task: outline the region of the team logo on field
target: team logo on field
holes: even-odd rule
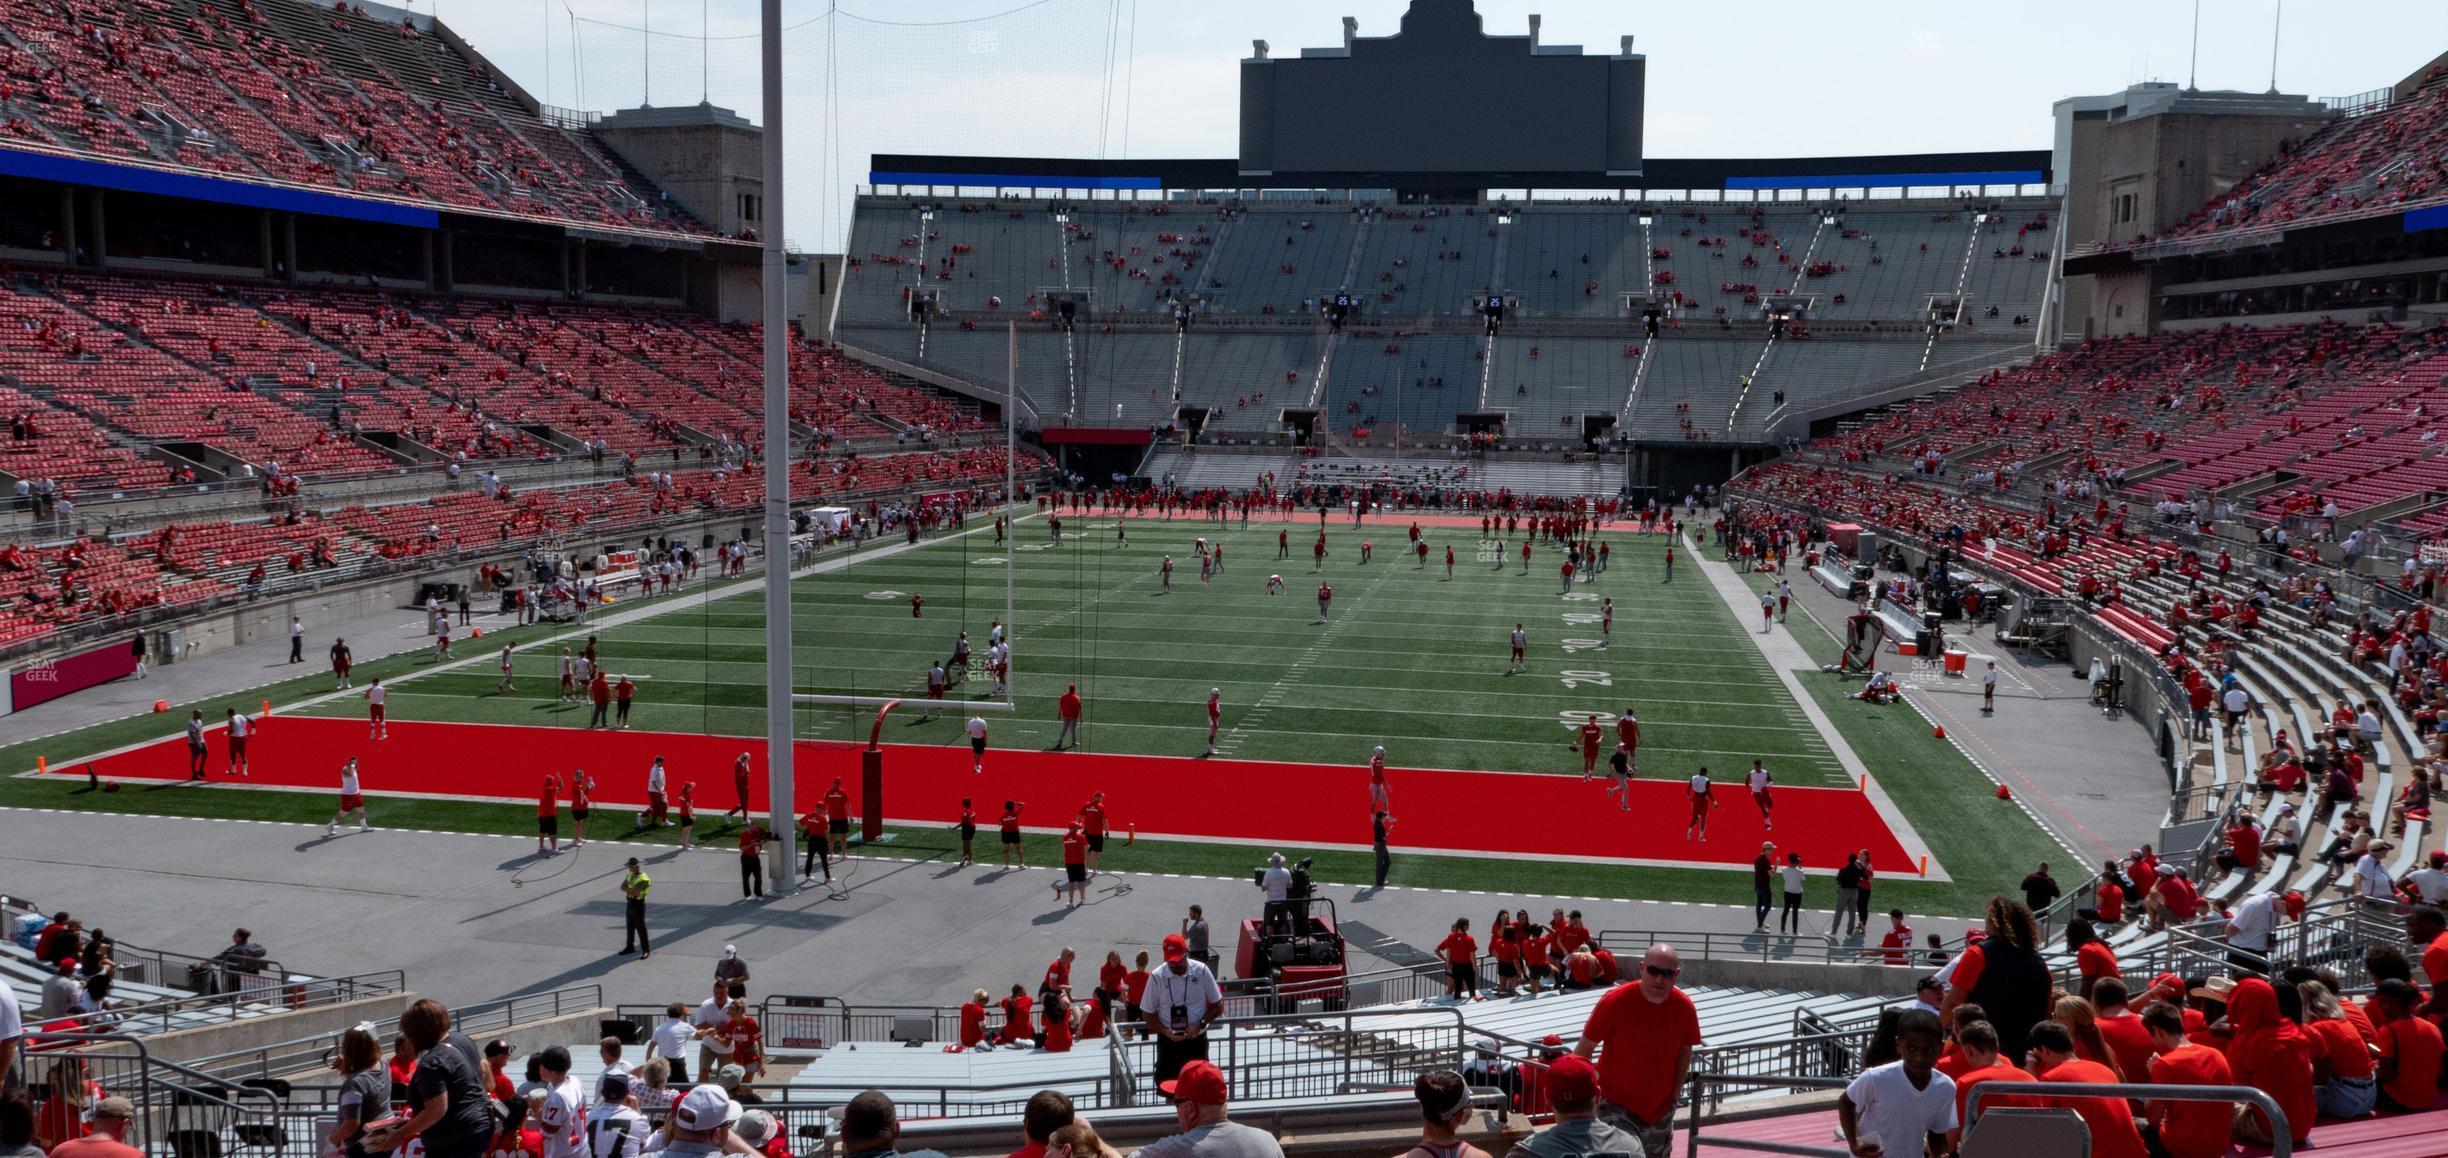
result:
[[[1008,560],[1004,557],[985,557],[973,561],[972,565],[983,566],[997,566],[1005,564]]]
[[[896,590],[878,590],[865,593],[865,598],[871,600],[894,600],[906,598],[910,593]]]

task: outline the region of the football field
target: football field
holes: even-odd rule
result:
[[[803,693],[908,698],[883,724],[888,856],[956,856],[944,829],[973,796],[988,857],[1002,800],[1030,800],[1027,841],[1038,861],[1089,789],[1109,791],[1116,828],[1135,830],[1136,846],[1108,853],[1108,867],[1236,875],[1269,848],[1316,848],[1323,879],[1367,880],[1369,752],[1387,748],[1399,883],[1719,901],[1747,899],[1747,866],[1765,836],[1824,876],[1853,848],[1873,847],[1901,891],[1932,907],[1975,907],[2012,863],[2051,856],[2056,843],[1912,712],[1845,700],[1845,683],[1773,670],[1756,643],[1753,597],[1696,567],[1689,542],[1656,535],[1609,527],[1610,566],[1564,593],[1559,548],[1535,541],[1525,574],[1520,531],[1483,543],[1477,519],[1420,517],[1427,562],[1406,550],[1410,520],[1329,524],[1322,572],[1309,552],[1321,528],[1308,517],[1235,523],[1071,517],[1057,545],[1041,516],[1021,517],[1001,543],[987,518],[911,547],[897,540],[824,556],[794,579],[796,687]],[[360,757],[379,822],[469,831],[530,831],[540,775],[587,767],[607,811],[642,803],[645,763],[667,753],[673,783],[698,782],[701,841],[730,832],[731,756],[751,752],[756,803],[763,804],[763,619],[754,578],[709,592],[703,578],[675,596],[625,597],[589,624],[498,625],[442,662],[414,652],[359,667],[384,676],[396,738],[368,744],[357,692],[334,693],[329,675],[292,677],[265,689],[275,714],[255,740],[257,775],[242,783],[225,775],[217,726],[209,783],[184,784],[183,705],[0,750],[27,766],[47,754],[53,775],[0,783],[0,803],[263,819],[326,818],[339,761]],[[967,631],[978,672],[949,696],[989,698],[983,663],[991,623],[1014,623],[1014,711],[982,713],[992,732],[985,774],[972,776],[964,712],[923,712],[924,674]],[[803,705],[794,713],[801,808],[838,776],[862,799],[858,755],[877,719],[873,706]],[[559,653],[593,637],[607,670],[638,685],[629,731],[589,731],[590,706],[558,695]],[[1629,708],[1642,724],[1631,806],[1582,779],[1576,729],[1596,715],[1612,751],[1616,716]],[[1684,781],[1705,765],[1719,786],[1708,840],[1687,836]],[[1087,705],[1080,748],[1054,753],[1057,697],[1075,683]],[[1773,830],[1741,787],[1754,758],[1772,771],[1779,794]],[[151,791],[99,795],[76,788],[96,764],[102,777],[155,782]],[[1800,614],[1774,631],[1820,655],[1826,635]],[[675,840],[616,811],[618,840]],[[1224,567],[1202,584],[1195,542],[1223,546]],[[1516,622],[1529,634],[1525,671],[1509,671],[1508,638]],[[1222,691],[1216,755],[1207,757],[1206,697]],[[498,687],[500,640],[513,640],[513,691]],[[216,724],[230,695],[198,703]],[[1326,616],[1315,599],[1321,580],[1335,590]],[[1176,563],[1169,593],[1159,578],[1166,554]]]
[[[1361,765],[1382,744],[1392,766],[1580,775],[1574,731],[1596,714],[1612,751],[1616,717],[1629,708],[1641,722],[1640,775],[1680,780],[1702,766],[1729,782],[1759,758],[1784,786],[1844,787],[1851,781],[1690,560],[1667,582],[1664,535],[1609,534],[1611,567],[1562,595],[1560,548],[1537,544],[1525,575],[1518,534],[1502,542],[1505,566],[1485,561],[1477,527],[1422,527],[1429,565],[1404,550],[1408,524],[1330,525],[1324,571],[1313,571],[1316,521],[1221,527],[1202,521],[1131,521],[1118,538],[1113,519],[1067,520],[1061,545],[1033,518],[999,547],[988,532],[954,536],[794,583],[796,684],[801,692],[923,698],[928,665],[948,661],[963,630],[979,673],[950,689],[952,698],[989,698],[983,663],[991,623],[1005,617],[1007,557],[1012,563],[1014,713],[987,717],[998,747],[1049,748],[1057,736],[1056,700],[1070,684],[1083,695],[1086,751],[1196,757],[1206,750],[1206,697],[1221,689],[1218,757]],[[762,736],[765,623],[757,600],[739,597],[601,631],[598,648],[607,669],[638,681],[637,729]],[[499,693],[491,663],[415,679],[390,693],[395,718],[583,726],[591,710],[557,700],[558,646],[517,653],[515,693]],[[967,746],[963,719],[902,709],[884,729],[891,743]],[[873,709],[806,705],[797,714],[802,739],[865,740]],[[1194,545],[1201,536],[1224,549],[1224,571],[1202,584]],[[1529,634],[1526,672],[1509,673],[1508,636],[1517,623]],[[1334,586],[1331,610],[1321,620],[1315,594],[1321,580]],[[1158,578],[1168,552],[1176,564],[1169,593]],[[1278,530],[1289,533],[1292,558],[1276,559]],[[1606,598],[1616,606],[1611,633],[1598,622]],[[1441,559],[1449,544],[1457,558],[1450,578]]]

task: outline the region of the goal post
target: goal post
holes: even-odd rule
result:
[[[862,790],[861,795],[861,842],[872,845],[882,840],[884,815],[883,758],[880,735],[886,716],[894,709],[906,703],[932,710],[939,707],[963,713],[1015,712],[1018,704],[1011,700],[940,700],[929,698],[912,699],[900,696],[871,696],[819,693],[793,693],[793,702],[877,709],[869,741],[860,753]]]

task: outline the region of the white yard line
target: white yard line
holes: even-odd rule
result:
[[[1926,880],[1951,881],[1938,859],[1841,734],[1799,682],[1796,671],[1818,672],[1819,667],[1788,631],[1759,632],[1742,630],[1766,659],[1789,694],[1833,752],[1838,762],[1863,788],[1875,811],[1888,825],[1909,858],[1927,858]],[[1732,611],[1736,625],[1746,624],[1758,606],[1758,596],[1730,565],[1708,558],[1697,541],[1687,534],[1683,537],[1691,557]]]

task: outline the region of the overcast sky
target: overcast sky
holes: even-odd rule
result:
[[[1887,0],[1839,5],[1780,0],[1737,6],[1626,3],[1622,0],[1478,0],[1489,33],[1520,34],[1532,12],[1544,16],[1542,41],[1610,53],[1627,33],[1648,58],[1646,153],[1654,157],[1767,157],[2049,147],[2051,102],[2067,95],[2114,91],[2141,79],[2187,80],[2195,6],[2191,0],[2070,0],[2017,4]],[[1237,63],[1261,37],[1281,56],[1340,43],[1340,17],[1356,16],[1362,36],[1392,34],[1409,0],[1044,0],[995,22],[997,56],[942,48],[960,29],[896,28],[878,22],[972,21],[1021,8],[1028,0],[841,0],[844,39],[859,43],[861,59],[845,64],[843,115],[885,135],[884,143],[846,126],[837,150],[811,134],[824,93],[796,63],[790,107],[794,172],[807,162],[802,148],[838,153],[839,189],[863,179],[870,151],[1042,153],[1152,157],[1231,157],[1237,150]],[[754,117],[755,29],[754,0],[414,0],[413,10],[435,13],[548,103],[598,109],[634,102],[642,68],[654,72],[654,104],[694,103],[703,73],[714,97]],[[2448,0],[2291,0],[2202,0],[2198,85],[2260,92],[2271,84],[2273,19],[2281,16],[2275,75],[2280,90],[2323,98],[2391,85],[2448,47]],[[1117,26],[1111,116],[1099,119],[1108,25]],[[644,22],[658,34],[652,66],[638,61],[636,35],[605,28]],[[784,0],[786,25],[818,20],[827,6],[818,0]],[[719,38],[702,71],[694,39],[702,26]],[[813,34],[788,41],[798,63],[821,51]],[[573,60],[571,16],[591,23]],[[544,45],[549,17],[552,58],[548,89]]]

